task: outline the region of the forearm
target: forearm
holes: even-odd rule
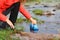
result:
[[[36,24],[36,20],[33,19],[28,11],[24,8],[22,4],[21,3],[19,11],[28,19],[34,24]]]
[[[22,4],[20,4],[20,8],[19,11],[28,19],[32,18],[31,17],[30,13],[26,10]]]
[[[12,22],[4,15],[3,16],[2,12],[0,12],[0,20],[4,22],[6,22],[11,26],[9,27],[14,28],[14,26]]]

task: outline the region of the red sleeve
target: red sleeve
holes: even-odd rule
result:
[[[7,17],[0,12],[0,20],[4,22],[6,22]]]
[[[20,8],[19,11],[28,19],[32,18],[31,17],[30,13],[26,10],[22,4],[20,4]]]

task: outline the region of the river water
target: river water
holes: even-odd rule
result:
[[[39,21],[40,19],[45,21],[45,23],[41,24],[37,23],[37,24],[39,28],[38,34],[39,33],[46,33],[55,34],[59,34],[60,32],[60,10],[58,10],[54,11],[54,14],[56,14],[48,17],[46,16],[38,16],[33,13],[32,10],[37,9],[41,9],[45,11],[49,11],[47,10],[51,11],[56,8],[54,7],[43,7],[45,6],[40,4],[38,5],[30,5],[29,7],[25,7],[27,11],[28,10],[30,12],[31,16],[37,18]],[[30,32],[30,31],[29,27],[30,23],[26,23],[24,22],[20,24],[18,24],[24,26],[24,31],[26,32]],[[17,17],[21,17],[26,18],[21,15],[21,14]]]

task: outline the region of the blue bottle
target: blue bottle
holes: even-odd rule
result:
[[[37,24],[30,24],[30,31],[36,33],[37,33],[39,29],[38,30]]]

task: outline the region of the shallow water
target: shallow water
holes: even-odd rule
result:
[[[41,9],[45,11],[49,11],[47,10],[51,11],[56,7],[43,7],[43,5],[39,5],[41,4],[37,5],[30,5],[29,7],[25,7],[30,13],[32,16],[33,17],[35,17],[39,19],[40,21],[40,19],[45,21],[45,23],[41,24],[37,24],[39,28],[39,32],[37,33],[45,33],[56,34],[60,33],[60,10],[57,10],[53,13],[56,14],[49,17],[45,16],[38,16],[33,14],[32,10],[37,9]],[[19,24],[20,27],[20,25],[24,26],[24,31],[29,32],[30,32],[29,28],[29,24],[31,23],[27,23],[23,22],[25,23]],[[17,16],[19,17],[23,16],[21,15]],[[24,16],[23,18],[25,18]]]

